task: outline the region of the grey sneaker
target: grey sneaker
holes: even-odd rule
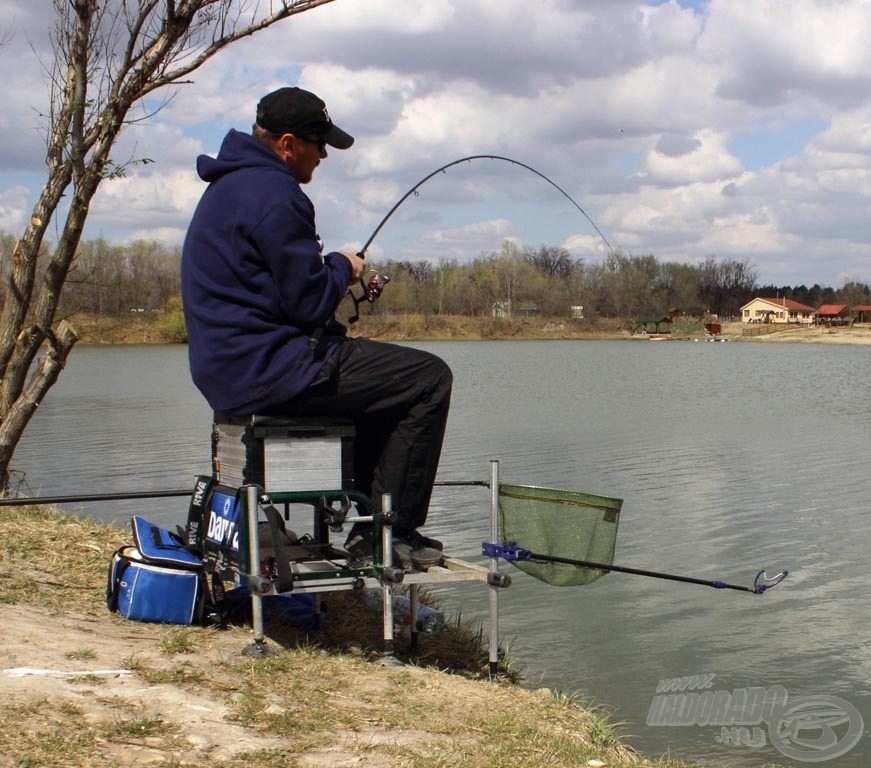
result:
[[[442,550],[434,547],[427,546],[417,537],[393,538],[393,556],[396,563],[406,569],[425,570],[430,567],[440,564],[443,557]]]

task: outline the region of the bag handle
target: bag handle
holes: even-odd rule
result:
[[[196,477],[188,513],[187,523],[185,529],[185,544],[198,554],[203,555],[203,544],[204,536],[206,503],[209,498],[209,492],[216,481],[209,475],[200,475]]]
[[[259,506],[263,509],[268,521],[273,547],[276,553],[276,567],[278,574],[277,588],[280,593],[291,591],[293,584],[293,576],[283,536],[281,534],[284,527],[279,513],[272,503],[267,500],[259,502]]]

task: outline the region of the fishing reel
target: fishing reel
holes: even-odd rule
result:
[[[354,305],[354,314],[348,320],[349,325],[359,321],[359,305],[365,301],[371,303],[375,302],[380,296],[384,288],[390,281],[390,277],[374,271],[370,270],[363,274],[360,281],[362,288],[362,293],[358,296],[349,289],[348,294],[352,298]],[[367,282],[365,279],[367,275],[371,275]]]
[[[390,278],[373,270],[366,270],[359,281],[363,291],[359,296],[354,294],[353,290],[349,287],[347,293],[352,299],[354,306],[354,314],[348,318],[348,323],[353,324],[359,320],[359,305],[365,301],[371,303],[379,298]],[[317,349],[326,328],[322,326],[315,329],[309,339],[309,347],[313,350]],[[367,275],[371,275],[368,280],[364,280]]]

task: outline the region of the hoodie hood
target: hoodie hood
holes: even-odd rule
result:
[[[273,151],[249,134],[231,129],[224,138],[217,157],[206,155],[198,156],[196,164],[198,174],[202,180],[211,183],[234,171],[260,167],[281,170],[289,175],[292,175],[289,169]]]

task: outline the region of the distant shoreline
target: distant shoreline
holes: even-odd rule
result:
[[[386,341],[501,340],[649,340],[626,329],[626,324],[618,320],[600,320],[594,321],[536,317],[490,318],[432,315],[365,315],[348,330],[351,335],[364,336]],[[78,315],[70,319],[79,336],[80,345],[167,344],[176,342],[161,332],[155,317],[139,315],[119,318]],[[861,345],[871,344],[871,325],[844,327],[834,329],[812,326],[793,326],[764,335],[746,337],[742,335],[746,325],[740,322],[723,323],[719,339],[744,343],[815,343]],[[707,341],[708,337],[699,323],[676,323],[671,340]]]
[[[724,336],[731,332],[737,331],[734,336],[735,340],[750,343],[798,343],[854,345],[871,345],[871,325],[859,325],[831,328],[820,326],[792,326],[787,329],[775,331],[766,335],[747,337],[741,335],[746,324],[738,323],[723,324]]]

